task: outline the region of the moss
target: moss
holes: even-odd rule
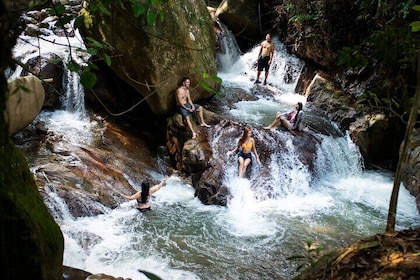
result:
[[[64,244],[62,233],[45,206],[37,189],[32,175],[28,168],[27,162],[9,139],[5,145],[0,147],[0,200],[0,218],[2,226],[1,234],[2,254],[2,275],[9,279],[62,279],[62,259]]]

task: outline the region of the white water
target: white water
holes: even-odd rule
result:
[[[65,236],[64,264],[94,273],[103,273],[135,279],[147,279],[138,269],[155,273],[165,279],[289,279],[295,274],[294,265],[285,259],[290,256],[303,253],[305,238],[311,237],[323,245],[328,250],[340,247],[361,238],[384,231],[393,178],[379,172],[363,171],[358,150],[347,136],[340,138],[322,136],[315,168],[315,177],[299,160],[289,137],[277,132],[276,137],[286,137],[286,148],[269,156],[270,178],[263,182],[258,178],[259,166],[252,165],[252,179],[237,179],[236,159],[232,158],[226,162],[226,183],[233,195],[227,207],[205,206],[194,197],[194,190],[188,183],[174,175],[152,200],[153,211],[141,215],[135,208],[135,202],[125,202],[116,209],[108,209],[105,214],[96,217],[78,218],[71,217],[64,202],[53,193],[49,193],[54,203],[55,217]],[[239,101],[229,113],[232,117],[254,127],[260,127],[267,124],[277,110],[287,110],[297,101],[305,102],[303,96],[293,93],[302,64],[295,58],[287,55],[279,42],[275,39],[276,53],[269,80],[277,90],[272,99],[261,98],[256,101]],[[62,110],[41,115],[48,128],[58,133],[71,142],[89,143],[97,126],[86,118],[80,118],[76,104]],[[257,71],[252,67],[258,52],[258,46],[248,53],[241,55],[238,61],[220,73],[226,87],[234,86],[252,90],[252,81]],[[402,186],[400,190],[397,220],[397,229],[419,226],[420,222],[413,197]],[[269,182],[271,190],[256,188]],[[151,171],[151,175],[158,179],[163,177]],[[292,78],[288,84],[284,82],[284,76]],[[285,61],[290,61],[293,68],[286,67]],[[213,138],[212,146],[217,146],[217,138]],[[265,131],[255,130],[259,135]]]

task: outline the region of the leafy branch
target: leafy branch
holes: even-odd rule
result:
[[[322,245],[314,243],[311,238],[307,238],[306,240],[306,244],[304,247],[305,250],[305,254],[301,255],[295,255],[287,258],[286,260],[291,261],[297,261],[301,263],[297,267],[296,271],[298,271],[303,268],[309,266],[313,266],[318,259],[319,261],[321,251],[325,248]]]

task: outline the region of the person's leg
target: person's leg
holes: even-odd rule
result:
[[[257,75],[255,83],[260,83],[259,80],[261,72],[262,71],[257,71]]]
[[[265,72],[265,78],[263,84],[266,85],[267,81],[267,80],[269,73],[268,68]]]
[[[286,118],[282,119],[281,120],[281,125],[287,129],[290,130],[292,130],[292,126]]]
[[[278,112],[277,111],[276,116],[273,122],[273,123],[268,126],[264,127],[264,129],[271,129],[275,128],[279,125],[280,121],[281,114],[282,113]]]
[[[244,172],[243,171],[244,162],[244,158],[240,156],[239,158],[238,156],[238,177],[242,177]]]
[[[242,177],[245,173],[247,169],[247,168],[251,162],[251,159],[248,158],[244,160],[242,174],[240,177]]]
[[[199,114],[201,124],[199,125],[206,127],[210,127],[209,125],[205,123],[203,114],[203,110],[201,106],[197,109]]]
[[[192,133],[192,139],[194,139],[198,136],[197,135],[194,130],[192,125],[190,116],[187,116],[185,117],[187,124],[188,127]]]

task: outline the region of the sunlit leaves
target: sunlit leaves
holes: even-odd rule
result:
[[[416,32],[420,31],[420,21],[415,21],[410,24],[411,30],[412,32]],[[415,5],[411,8],[414,10],[418,12],[420,12],[420,5]]]
[[[203,73],[202,76],[202,78],[198,81],[201,87],[208,91],[213,93],[217,95],[218,97],[222,97],[222,93],[218,90],[212,87],[207,81],[211,81],[215,82],[220,85],[222,83],[222,79],[220,77],[216,76],[212,76],[207,73]]]

